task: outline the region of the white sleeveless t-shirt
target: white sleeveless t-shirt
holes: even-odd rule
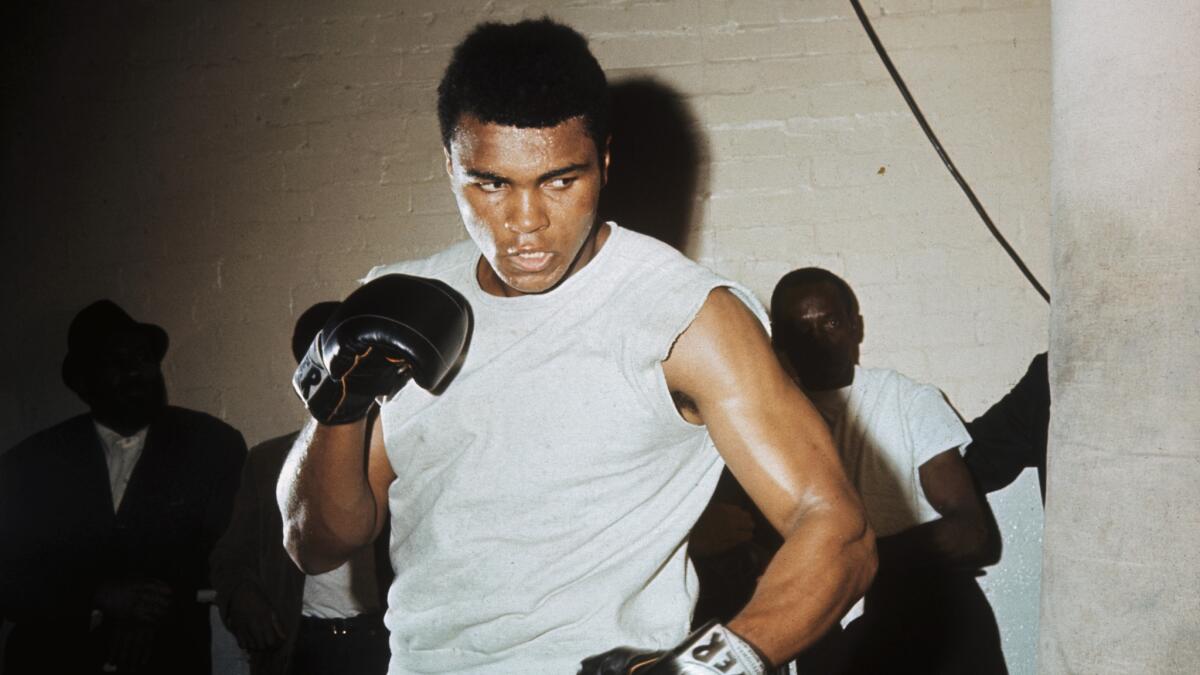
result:
[[[687,535],[709,499],[723,465],[704,427],[685,423],[674,406],[661,366],[676,339],[690,324],[714,287],[729,287],[765,323],[765,310],[748,290],[691,261],[661,242],[610,223],[611,235],[590,263],[548,293],[510,298],[487,295],[475,279],[479,251],[469,239],[424,260],[375,268],[367,278],[398,272],[441,279],[462,293],[473,307],[473,334],[460,369],[437,396],[410,384],[381,409],[387,455],[397,477],[389,489],[390,551],[396,577],[389,591],[386,617],[392,654],[389,673],[575,673],[582,658],[622,645],[649,648],[671,647],[686,635],[697,590],[697,579],[686,555]]]

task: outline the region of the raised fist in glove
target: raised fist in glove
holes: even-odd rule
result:
[[[379,277],[359,287],[344,300],[315,338],[293,377],[293,386],[313,417],[320,423],[334,425],[358,421],[368,415],[378,397],[392,397],[411,379],[424,389],[435,389],[455,364],[466,345],[470,321],[469,305],[463,296],[442,281],[409,275],[393,274]]]
[[[583,660],[577,675],[763,675],[769,670],[765,660],[753,647],[719,623],[712,621],[699,629],[670,651],[645,651],[622,647]]]

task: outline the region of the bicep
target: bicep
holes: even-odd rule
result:
[[[977,510],[979,506],[979,499],[966,464],[956,448],[951,448],[934,456],[919,467],[919,477],[922,490],[928,503],[942,516],[957,512]]]
[[[382,420],[377,416],[371,424],[371,428],[367,448],[367,466],[368,480],[375,504],[375,518],[372,539],[378,536],[383,529],[388,517],[388,490],[395,477],[394,473],[387,455],[384,441]]]
[[[775,528],[785,535],[792,530],[799,517],[812,510],[857,503],[857,499],[841,468],[828,428],[810,403],[781,368],[762,325],[742,302],[725,288],[712,291],[694,322],[682,333],[663,366],[669,386],[695,402],[699,416],[729,468]]]

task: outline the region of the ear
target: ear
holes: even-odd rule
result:
[[[853,320],[853,324],[855,341],[855,345],[861,345],[864,337],[864,326],[861,314],[856,314]]]
[[[607,184],[611,155],[611,143],[612,137],[610,133],[605,140],[603,153],[601,161],[602,186]]]
[[[443,145],[443,152],[445,160],[445,170],[448,177],[452,178],[452,159],[450,150]]]

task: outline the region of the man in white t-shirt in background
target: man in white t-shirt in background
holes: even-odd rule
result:
[[[973,484],[961,454],[971,440],[959,418],[936,387],[915,382],[894,370],[858,366],[863,324],[855,294],[845,281],[823,268],[804,268],[788,273],[778,282],[771,299],[773,342],[782,362],[808,395],[831,428],[845,470],[862,497],[871,524],[878,537],[879,572],[866,598],[864,615],[851,622],[835,642],[833,672],[1006,673],[994,616],[975,580],[979,567],[996,563],[1001,547],[989,510]]]

